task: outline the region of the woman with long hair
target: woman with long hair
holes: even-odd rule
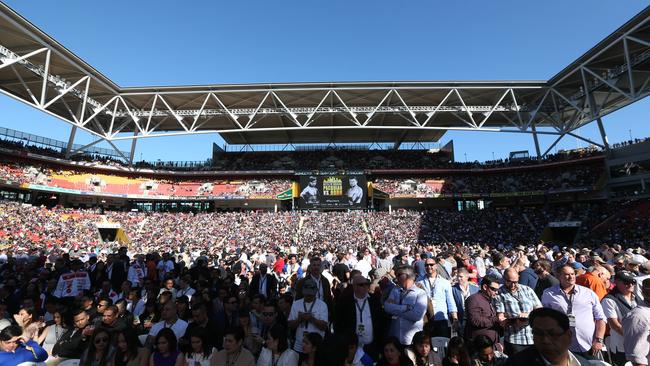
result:
[[[247,349],[256,357],[259,355],[262,348],[263,339],[259,335],[259,330],[254,328],[251,323],[251,316],[250,312],[248,308],[239,308],[239,322],[240,326],[244,331],[245,336],[244,338],[243,347]]]
[[[148,364],[149,352],[146,348],[140,346],[140,342],[136,333],[132,329],[127,329],[122,332],[118,333],[116,337],[116,348],[111,366],[145,366]]]
[[[183,354],[177,350],[177,339],[173,331],[169,328],[163,328],[156,336],[154,342],[155,350],[149,358],[149,366],[183,366]]]
[[[89,343],[88,348],[81,357],[80,366],[105,366],[109,364],[113,357],[114,348],[111,345],[111,336],[107,329],[99,327],[94,330]]]
[[[214,350],[210,345],[206,331],[202,328],[194,328],[189,336],[190,340],[190,350],[184,354],[184,366],[209,366],[211,362]]]
[[[287,332],[283,326],[276,324],[268,331],[266,342],[266,347],[263,348],[257,362],[257,366],[298,366],[299,355],[289,347],[289,343],[287,337]]]
[[[411,346],[406,349],[406,354],[415,366],[438,366],[442,365],[441,351],[439,354],[438,350],[433,350],[432,347],[429,334],[423,330],[418,332],[413,335]]]
[[[468,348],[464,342],[463,338],[459,337],[452,337],[448,343],[446,355],[443,361],[443,366],[471,366],[471,360]]]
[[[413,364],[410,360],[405,353],[403,348],[399,341],[396,337],[388,337],[382,344],[382,354],[377,366],[413,366]]]
[[[56,310],[53,314],[54,324],[50,325],[46,327],[36,341],[49,353],[51,353],[53,348],[56,343],[67,329],[67,327],[64,321],[62,312],[60,310]]]
[[[321,364],[321,360],[318,356],[322,353],[320,349],[323,347],[323,338],[320,334],[313,332],[305,334],[303,338],[303,345],[302,359],[299,364],[302,366],[318,366]]]
[[[30,306],[21,308],[18,313],[14,315],[14,319],[21,328],[23,330],[23,334],[28,338],[36,341],[38,338],[39,332],[44,323],[38,321],[35,308]]]

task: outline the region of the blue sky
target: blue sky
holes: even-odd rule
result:
[[[121,86],[320,81],[411,80],[547,80],[648,5],[648,1],[630,0],[621,1],[567,0],[528,1],[516,0],[470,1],[387,1],[381,0],[277,1],[81,1],[9,0],[8,5]],[[528,150],[535,153],[530,135],[468,132],[445,133],[441,143],[454,139],[457,160],[489,160],[493,156],[504,157],[512,150]],[[211,156],[211,142],[223,143],[219,136],[191,136],[139,140],[136,159],[157,160],[203,160]],[[66,140],[71,126],[0,94],[0,126]],[[650,101],[646,99],[604,118],[610,142],[650,135]],[[557,148],[575,148],[586,144],[566,137]],[[581,128],[581,135],[598,139],[596,124]],[[90,135],[77,133],[77,143],[92,142]],[[553,139],[542,138],[542,145],[548,146]],[[128,150],[129,143],[121,143],[119,147]]]

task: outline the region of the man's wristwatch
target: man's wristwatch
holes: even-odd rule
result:
[[[605,343],[604,342],[604,339],[602,338],[595,338],[595,341],[601,344]]]

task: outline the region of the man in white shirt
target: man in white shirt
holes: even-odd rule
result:
[[[323,336],[328,327],[328,309],[326,303],[316,297],[318,290],[316,283],[310,278],[306,278],[302,287],[302,292],[303,298],[295,301],[292,305],[288,321],[288,325],[291,330],[295,331],[295,337],[294,350],[298,352],[302,352],[302,342],[305,333],[315,332]]]
[[[186,296],[187,297],[190,302],[192,298],[196,291],[192,288],[190,286],[191,280],[191,276],[187,275],[185,275],[178,281],[179,287],[179,288],[176,292],[176,297]]]
[[[146,265],[144,261],[144,255],[138,255],[137,260],[133,262],[129,268],[127,278],[131,283],[132,287],[140,287],[144,284],[144,279],[147,275],[147,269]]]
[[[634,278],[634,274],[628,271],[622,270],[615,275],[615,281],[616,287],[602,299],[601,304],[610,329],[610,333],[608,349],[612,358],[613,363],[617,365],[625,365],[626,359],[624,345],[624,330],[621,324],[622,319],[637,305],[634,295],[634,290],[636,282]]]
[[[183,320],[178,318],[175,301],[169,301],[163,306],[161,314],[162,320],[153,325],[147,337],[147,344],[151,345],[157,334],[164,328],[171,328],[178,340],[185,334],[188,323]]]

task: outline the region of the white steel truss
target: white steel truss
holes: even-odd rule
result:
[[[545,154],[567,135],[607,149],[607,139],[601,120],[603,116],[650,95],[650,6],[599,45],[547,82],[411,82],[248,85],[192,87],[120,88],[70,53],[0,2],[0,25],[13,31],[0,33],[0,92],[65,121],[77,129],[84,130],[113,145],[114,141],[170,136],[217,133],[228,139],[264,141],[259,137],[281,132],[285,143],[299,142],[310,134],[317,138],[325,131],[358,131],[355,138],[373,138],[385,132],[383,139],[405,140],[436,137],[448,130],[523,133],[533,134],[538,156]],[[579,135],[576,130],[594,120],[598,123],[603,143],[597,143]],[[556,141],[542,154],[537,137],[541,134],[558,136]],[[15,33],[34,40],[30,44],[16,45]]]

